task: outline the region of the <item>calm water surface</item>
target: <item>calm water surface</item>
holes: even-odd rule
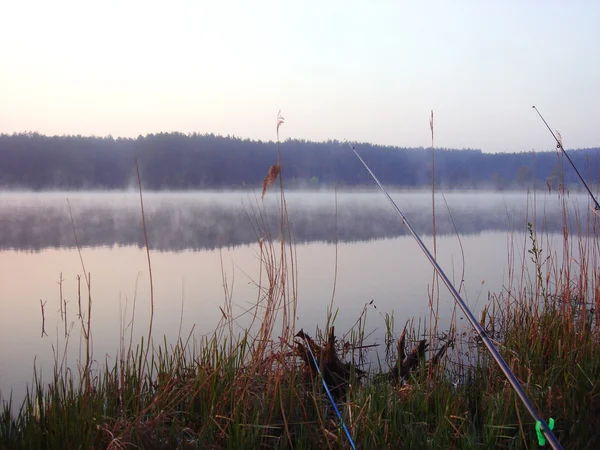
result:
[[[34,362],[46,378],[52,373],[55,354],[64,355],[65,333],[59,302],[61,285],[70,339],[65,362],[75,368],[81,347],[77,277],[83,275],[82,261],[92,280],[92,338],[96,368],[114,361],[122,335],[130,336],[132,311],[135,302],[134,342],[147,331],[150,311],[148,266],[141,223],[139,198],[133,193],[82,193],[61,192],[55,193],[0,193],[0,394],[20,402],[32,377]],[[287,193],[287,202],[297,254],[298,282],[298,312],[295,326],[313,333],[316,326],[323,327],[335,284],[334,308],[339,308],[335,330],[341,335],[350,328],[368,304],[367,327],[370,343],[382,343],[385,331],[384,314],[394,314],[397,332],[411,319],[429,320],[428,292],[432,281],[432,269],[381,193]],[[263,204],[253,193],[233,192],[229,193],[147,193],[144,200],[154,283],[155,307],[154,336],[174,342],[179,334],[196,338],[212,332],[219,321],[224,300],[224,283],[232,295],[235,316],[256,304],[260,266],[257,224],[259,220],[277,238],[277,195],[269,193]],[[462,292],[475,313],[488,302],[488,292],[496,293],[509,283],[508,264],[519,265],[528,244],[525,238],[526,222],[537,222],[538,229],[544,231],[544,247],[561,240],[562,222],[559,198],[548,194],[482,193],[452,193],[436,197],[437,252],[440,264]],[[399,192],[392,195],[427,245],[433,249],[430,193]],[[571,194],[568,199],[570,224],[575,230],[578,215],[583,222],[589,209],[587,196]],[[443,289],[440,304],[440,329],[450,321],[454,302]],[[40,300],[45,304],[46,336],[41,336]],[[248,322],[244,315],[234,325],[240,331]],[[81,259],[76,247],[75,234],[81,249]]]

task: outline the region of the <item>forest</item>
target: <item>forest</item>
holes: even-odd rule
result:
[[[143,188],[151,190],[231,189],[258,188],[271,165],[277,162],[278,143],[271,141],[267,142],[208,134],[185,134],[174,132],[127,138],[76,136],[47,136],[35,133],[0,134],[0,188],[16,190],[101,189],[127,189],[137,185],[135,162],[137,157]],[[576,174],[560,151],[505,153],[485,153],[477,149],[461,149],[435,148],[433,152],[436,185],[446,189],[557,189],[563,184],[570,189],[580,189]],[[360,188],[374,185],[369,175],[345,142],[333,140],[323,142],[289,139],[280,143],[282,173],[287,187],[310,189],[333,187]],[[432,148],[406,148],[359,143],[352,143],[384,185],[399,188],[419,188],[431,185]],[[600,177],[600,148],[566,150],[569,156],[588,183],[597,187]]]

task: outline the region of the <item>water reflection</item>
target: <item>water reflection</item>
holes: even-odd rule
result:
[[[78,242],[82,246],[144,246],[139,199],[135,193],[3,193],[0,197],[0,249],[37,250],[48,248],[74,248],[75,240],[67,197],[70,202]],[[264,202],[249,192],[214,193],[198,192],[193,193],[147,193],[144,198],[147,228],[150,247],[155,250],[169,251],[210,249],[248,244],[257,240],[256,222],[263,220],[277,237],[278,193],[268,193]],[[406,230],[381,193],[338,193],[337,198],[333,192],[314,193],[287,193],[287,204],[294,237],[297,242],[353,242],[402,236]],[[563,231],[563,217],[560,198],[549,194],[526,195],[522,193],[451,193],[437,196],[436,230],[441,235],[458,233],[466,235],[487,231],[524,230],[528,221],[537,223],[549,232]],[[431,193],[404,192],[392,194],[397,203],[420,234],[427,235],[432,232]],[[572,195],[565,199],[570,210],[584,211],[589,200],[583,195]],[[577,225],[576,216],[567,213],[570,228]]]
[[[75,241],[67,197],[69,198],[78,242],[89,249],[82,252],[87,272],[93,274],[93,350],[98,366],[114,357],[119,347],[122,330],[133,315],[132,304],[137,297],[134,343],[145,334],[151,311],[147,257],[143,245],[139,199],[135,193],[4,193],[0,197],[0,273],[5,274],[0,285],[0,361],[11,361],[0,368],[0,397],[12,393],[16,405],[24,398],[35,360],[46,378],[52,371],[56,349],[64,348],[60,297],[68,306],[68,321],[76,321],[78,290],[77,278],[83,271]],[[340,334],[351,329],[367,304],[369,317],[364,329],[370,343],[385,343],[386,314],[394,315],[396,335],[413,318],[422,330],[430,316],[429,298],[432,268],[380,193],[341,193],[336,197],[333,192],[317,193],[288,193],[287,202],[295,240],[309,244],[297,246],[298,285],[296,326],[313,334],[316,326],[323,327],[335,287],[336,328]],[[257,256],[258,245],[240,245],[256,242],[255,222],[262,217],[277,236],[277,194],[270,191],[264,202],[267,214],[261,214],[262,202],[249,193],[192,193],[146,194],[144,198],[150,246],[160,251],[152,254],[155,308],[154,336],[172,343],[189,331],[197,341],[214,330],[221,318],[225,282],[233,296],[234,331],[239,331],[250,324],[250,317],[240,315],[257,304],[261,266]],[[535,199],[522,194],[480,194],[447,193],[448,209],[440,195],[437,200],[436,229],[442,236],[437,240],[438,260],[476,315],[488,302],[487,292],[500,293],[504,286],[518,283],[520,264],[530,264],[525,222],[533,220],[534,202],[538,225],[551,233],[544,241],[544,250],[561,249],[562,229],[563,218],[558,197],[541,195]],[[394,193],[396,201],[421,235],[428,236],[432,229],[430,193]],[[587,223],[585,215],[589,213],[587,196],[569,196],[567,220],[572,225]],[[455,305],[449,293],[442,288],[439,306],[439,330],[448,331]],[[80,330],[76,325],[67,358],[71,364],[81,358]],[[49,337],[40,338],[40,300],[47,303],[45,322]],[[459,334],[470,329],[462,315],[455,317]],[[461,240],[457,241],[447,209],[451,211]],[[507,240],[507,230],[516,230],[514,242]],[[343,243],[338,246],[323,244],[337,238]],[[221,251],[202,251],[220,246],[229,247]],[[535,279],[535,272],[525,272],[527,279]]]

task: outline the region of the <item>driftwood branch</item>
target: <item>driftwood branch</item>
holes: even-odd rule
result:
[[[404,381],[409,377],[410,373],[420,365],[421,361],[425,358],[429,345],[426,340],[421,340],[417,346],[407,356],[406,349],[406,328],[398,339],[397,346],[398,358],[396,363],[391,371],[382,375],[381,378],[391,382],[398,383]],[[429,362],[429,368],[438,365],[441,359],[446,353],[449,347],[453,346],[454,342],[451,338],[440,348]]]
[[[295,336],[301,340],[296,343],[296,353],[304,362],[309,369],[312,376],[316,376],[320,371],[332,394],[338,400],[344,400],[346,395],[347,387],[351,379],[353,373],[357,378],[366,373],[353,364],[344,362],[340,359],[336,351],[335,346],[336,341],[334,331],[334,327],[331,327],[326,344],[322,347],[318,346],[311,337],[301,330]],[[318,369],[315,364],[307,348],[307,344],[318,363]]]
[[[297,340],[294,349],[295,354],[301,358],[311,377],[318,376],[320,372],[334,397],[338,400],[344,400],[352,374],[359,378],[366,373],[353,364],[342,361],[338,355],[335,345],[336,341],[333,327],[331,327],[327,340],[321,347],[307,334],[301,329],[296,336]],[[421,363],[425,358],[429,345],[425,339],[421,340],[413,350],[407,354],[406,349],[406,330],[404,330],[397,343],[398,359],[392,370],[377,377],[393,383],[400,383],[406,380],[409,376]],[[448,350],[453,344],[453,340],[448,340],[436,353],[429,362],[429,368],[437,365]],[[316,360],[316,365],[312,356],[311,351]]]

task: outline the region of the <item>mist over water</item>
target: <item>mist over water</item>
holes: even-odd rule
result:
[[[39,250],[46,248],[72,248],[76,246],[73,228],[74,223],[80,247],[112,246],[144,246],[139,195],[131,192],[83,193],[2,193],[0,205],[0,249]],[[145,216],[150,249],[162,251],[198,250],[249,244],[258,241],[256,221],[264,221],[274,238],[278,235],[278,192],[267,193],[263,202],[258,193],[244,192],[144,193]],[[337,193],[331,191],[321,192],[292,192],[286,194],[288,212],[294,238],[298,243],[319,242],[353,242],[402,236],[408,232],[381,193]],[[529,221],[550,232],[560,232],[563,226],[561,203],[557,196],[539,192],[528,196],[522,193],[450,193],[436,196],[436,232],[440,235],[459,234],[466,235],[490,231],[524,230]],[[432,235],[432,207],[431,194],[426,192],[397,192],[392,196],[420,235]],[[582,211],[590,200],[584,195],[579,194],[566,197],[566,202],[573,210]],[[569,217],[569,227],[577,227],[576,217]],[[67,198],[71,204],[72,221]]]
[[[79,252],[75,245],[74,224],[86,271],[92,274],[92,342],[96,369],[114,358],[121,344],[121,335],[129,336],[133,302],[137,301],[133,339],[134,346],[147,331],[150,316],[148,263],[144,246],[139,197],[135,192],[77,192],[25,193],[0,193],[0,362],[0,395],[6,400],[11,392],[16,403],[23,399],[27,382],[31,380],[34,362],[47,378],[52,372],[56,348],[61,356],[65,341],[59,305],[59,282],[62,276],[62,293],[67,305],[70,346],[67,352],[67,363],[75,368],[81,352],[80,326],[76,318],[78,293],[76,279],[83,274]],[[290,192],[286,194],[292,236],[296,243],[298,279],[296,328],[313,334],[317,326],[324,327],[335,284],[336,333],[343,336],[367,308],[366,331],[368,344],[384,344],[386,314],[393,314],[396,334],[412,319],[423,326],[430,316],[429,299],[433,270],[381,192],[339,193],[329,192]],[[273,240],[279,237],[278,191],[268,192],[263,203],[258,192],[230,192],[144,193],[144,206],[152,263],[155,303],[154,338],[175,342],[180,333],[197,341],[214,330],[222,316],[225,284],[233,299],[234,332],[248,326],[250,314],[242,314],[257,303],[260,269],[257,223],[271,230]],[[529,264],[527,222],[536,222],[538,231],[543,233],[542,248],[561,247],[564,220],[561,197],[544,193],[452,193],[436,196],[436,223],[438,261],[476,314],[488,303],[488,294],[499,293],[508,282],[510,263],[519,274],[521,263]],[[431,192],[394,192],[392,196],[430,249],[432,245]],[[578,226],[582,223],[598,224],[598,220],[587,221],[589,198],[580,194],[565,197],[567,226],[576,233],[595,233]],[[445,332],[452,318],[454,301],[444,288],[440,289],[439,330]],[[46,336],[41,337],[40,301],[46,302]],[[459,313],[457,320],[458,332],[471,329]]]

